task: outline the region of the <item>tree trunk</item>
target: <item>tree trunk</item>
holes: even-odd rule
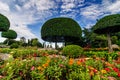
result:
[[[109,53],[113,52],[111,40],[110,35],[110,33],[107,34],[108,43],[108,47]]]
[[[9,45],[10,39],[8,39],[7,44],[8,45]]]
[[[55,42],[55,49],[57,49],[57,42]]]
[[[65,40],[64,46],[66,46],[66,42]]]

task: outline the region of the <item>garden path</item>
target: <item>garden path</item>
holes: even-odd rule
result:
[[[10,54],[4,53],[0,53],[0,60],[8,60],[9,58],[13,58]]]

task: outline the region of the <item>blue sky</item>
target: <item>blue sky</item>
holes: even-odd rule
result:
[[[20,37],[25,37],[26,39],[37,38],[41,41],[39,42],[43,42],[41,39],[40,30],[43,24],[48,20],[52,18],[59,17],[68,17],[72,18],[78,22],[82,29],[83,27],[88,28],[89,28],[95,24],[96,23],[96,19],[99,19],[107,15],[113,14],[120,13],[120,0],[0,0],[0,13],[6,16],[7,16],[10,21],[11,25],[10,24],[10,29],[12,29],[16,31],[18,35],[17,39],[18,41]],[[4,39],[6,38],[1,38],[0,36],[0,41],[6,40]]]

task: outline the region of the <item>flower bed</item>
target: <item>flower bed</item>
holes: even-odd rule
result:
[[[60,54],[59,56],[55,54],[54,53],[53,57],[50,57],[49,53],[46,53],[46,50],[44,54],[41,55],[40,54],[42,53],[37,50],[40,53],[30,53],[33,55],[25,55],[28,57],[16,56],[14,60],[10,60],[1,62],[0,65],[0,80],[109,80],[109,78],[114,78],[118,80],[120,79],[120,64],[118,64],[114,62],[114,58],[111,58],[111,55],[109,56],[108,57],[109,60],[105,59],[106,57],[105,58],[96,56],[93,56],[85,58],[67,58],[69,57],[63,58]],[[21,52],[18,53],[22,53],[22,51],[20,50]],[[41,56],[37,56],[38,54]],[[28,53],[30,52],[25,51]],[[12,54],[13,56],[13,53],[9,53]],[[39,59],[39,60],[37,59],[38,57]],[[14,52],[13,50],[12,52]]]

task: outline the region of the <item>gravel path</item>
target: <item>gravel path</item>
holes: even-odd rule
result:
[[[0,53],[0,60],[8,60],[9,58],[13,58],[12,55],[5,53]]]

